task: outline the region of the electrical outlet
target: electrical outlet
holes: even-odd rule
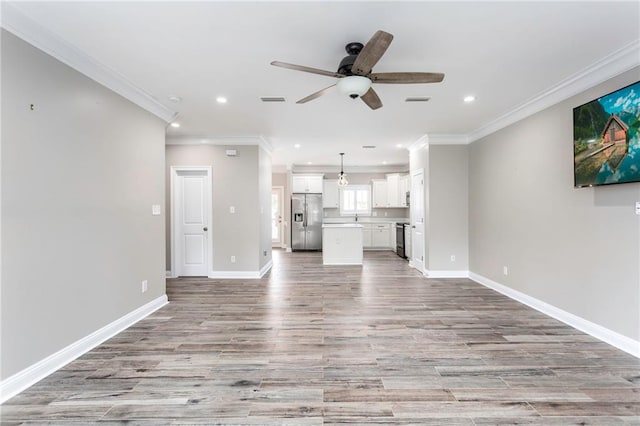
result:
[[[503,273],[506,277],[508,274],[508,268],[507,266],[503,266]]]
[[[635,203],[635,213],[636,215],[640,215],[640,201],[639,201]]]
[[[230,214],[234,214],[235,212],[235,208],[234,206],[230,206],[229,208],[229,212]]]
[[[388,215],[388,213],[386,212],[384,212],[384,216],[387,217]]]
[[[231,263],[235,263],[236,261],[236,256],[231,256]]]
[[[267,256],[267,250],[264,250],[263,253],[264,256]]]
[[[141,283],[141,289],[142,293],[145,293],[148,289],[148,282],[147,280],[143,280]]]
[[[456,258],[456,257],[455,255],[451,255],[450,258],[451,262],[455,262]]]
[[[372,213],[374,217],[377,217],[377,212],[376,211],[372,211],[374,212]]]

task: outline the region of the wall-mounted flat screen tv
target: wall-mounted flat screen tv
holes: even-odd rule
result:
[[[574,187],[583,187],[634,182],[640,182],[640,81],[575,108],[573,112],[574,146]]]

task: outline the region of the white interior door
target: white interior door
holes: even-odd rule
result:
[[[176,169],[173,181],[173,221],[174,249],[172,262],[174,269],[174,276],[207,276],[209,268],[209,242],[211,201],[210,178],[210,169]]]
[[[284,242],[283,216],[284,212],[284,187],[280,186],[272,186],[271,205],[271,213],[272,235],[272,247],[282,247]]]
[[[410,209],[412,234],[411,239],[411,260],[410,265],[424,273],[424,234],[425,228],[424,207],[424,174],[422,169],[414,171],[411,175],[411,190]]]

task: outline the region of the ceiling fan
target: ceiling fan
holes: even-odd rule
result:
[[[439,83],[444,79],[444,74],[440,73],[418,72],[399,72],[373,73],[373,67],[385,53],[393,39],[393,35],[379,29],[365,45],[358,42],[349,43],[344,47],[349,55],[342,59],[336,72],[327,71],[310,67],[276,61],[270,63],[275,66],[316,74],[338,78],[338,82],[334,84],[297,101],[300,104],[308,102],[330,92],[336,88],[354,99],[359,97],[373,110],[382,107],[382,102],[372,87],[371,83],[396,84]]]

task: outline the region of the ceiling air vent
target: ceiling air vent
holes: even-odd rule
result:
[[[377,147],[374,145],[363,145],[362,148],[365,149],[373,149]]]
[[[430,99],[430,97],[407,97],[405,100],[405,102],[428,102]]]
[[[283,97],[261,97],[262,102],[285,102],[285,98]]]

